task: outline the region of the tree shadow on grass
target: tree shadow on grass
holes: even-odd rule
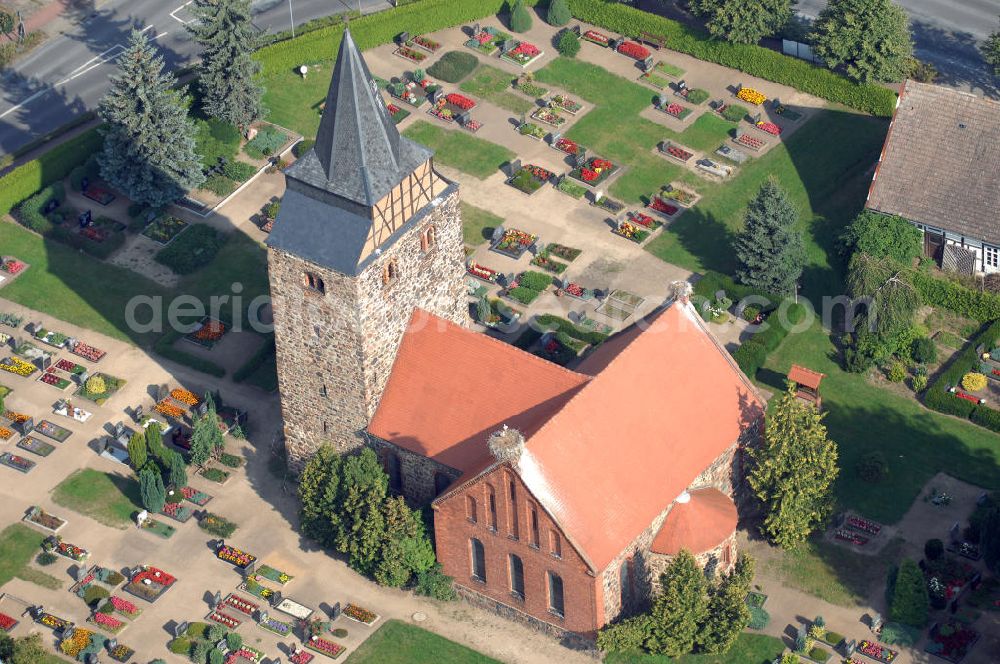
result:
[[[737,267],[731,251],[734,234],[723,222],[714,215],[695,206],[681,214],[679,218],[668,225],[668,236],[672,236],[683,250],[696,258],[704,269],[730,274]],[[667,262],[677,262],[669,255],[673,252],[668,248],[662,252],[656,249],[655,244],[651,251]]]

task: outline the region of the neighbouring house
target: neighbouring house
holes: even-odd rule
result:
[[[417,505],[433,505],[436,555],[465,598],[554,634],[590,636],[616,617],[645,605],[665,565],[682,549],[692,551],[706,568],[726,570],[734,563],[738,506],[743,498],[743,449],[757,438],[765,403],[682,293],[639,322],[611,337],[571,371],[469,328],[458,186],[435,172],[430,150],[399,136],[349,31],[345,31],[315,147],[286,171],[287,191],[267,242],[286,447],[292,468],[300,468],[324,442],[347,454],[367,444],[380,455],[393,490]]]
[[[1000,107],[1000,103],[950,88],[907,80],[902,87],[895,112],[869,192],[866,207],[877,212],[903,217],[923,231],[925,254],[936,260],[943,269],[963,273],[1000,271]]]

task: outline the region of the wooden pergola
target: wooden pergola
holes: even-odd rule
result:
[[[825,374],[797,365],[792,365],[787,377],[788,380],[796,385],[796,397],[815,406],[817,409],[821,408],[822,399],[819,390],[820,384]]]

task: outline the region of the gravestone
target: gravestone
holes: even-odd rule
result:
[[[196,407],[196,411],[199,416],[203,416],[207,413],[208,409],[208,403],[202,402]]]
[[[78,582],[82,582],[88,575],[88,571],[85,565],[76,565],[74,572],[75,580]]]
[[[557,132],[552,132],[549,136],[551,145],[555,145],[558,142],[561,137],[561,133]]]
[[[140,403],[134,410],[133,416],[134,420],[138,423],[142,420],[144,413],[144,406]]]
[[[398,42],[401,46],[410,40],[410,36],[408,32],[404,31],[398,35]]]
[[[516,40],[512,39],[508,39],[500,44],[501,54],[505,54],[511,51],[515,48]]]
[[[337,620],[342,612],[342,608],[340,602],[336,602],[333,606],[330,613],[331,620]]]
[[[90,210],[88,210],[78,215],[78,222],[80,228],[85,228],[92,223],[92,214]]]
[[[467,111],[456,115],[455,118],[458,123],[463,126],[467,124],[471,118],[471,114]]]
[[[220,591],[216,591],[212,598],[213,608],[217,607],[221,604],[223,599]]]
[[[481,32],[481,28],[479,23],[475,23],[472,27],[472,33],[474,38],[477,35]]]
[[[961,528],[959,522],[955,522],[951,528],[949,532],[950,539],[951,543],[956,544],[961,543]]]
[[[508,171],[507,173],[508,177],[512,177],[518,173],[522,168],[521,162],[519,158],[515,158],[515,159],[508,163]],[[494,237],[494,241],[499,238]],[[496,236],[496,232],[494,232],[494,236]]]
[[[157,387],[157,401],[161,401],[169,397],[170,393],[169,388],[167,384],[162,384]]]
[[[573,156],[573,162],[575,167],[581,168],[587,163],[588,159],[586,155],[584,150],[581,148],[579,148],[577,154]]]
[[[144,509],[139,512],[136,517],[137,526],[141,528],[145,522],[149,517],[148,511]]]
[[[257,617],[259,623],[264,623],[269,620],[269,616],[268,612],[264,609],[260,609],[258,612],[258,619]]]
[[[641,66],[644,72],[648,72],[652,70],[654,66],[654,58],[651,56],[649,56],[641,62]]]
[[[114,436],[117,438],[121,438],[125,433],[125,426],[123,422],[119,420],[114,426]]]
[[[445,94],[443,88],[439,88],[432,92],[430,96],[430,101],[436,104],[440,100],[444,98]]]
[[[47,215],[59,207],[60,203],[57,199],[50,199],[43,208],[42,212]]]
[[[85,664],[99,664],[98,654],[94,653],[88,653],[85,658]]]
[[[109,651],[113,651],[117,647],[118,643],[116,638],[112,637],[106,641],[106,646]]]
[[[847,641],[845,647],[845,652],[848,657],[850,657],[854,654],[856,650],[857,644],[855,640],[851,639],[852,640]]]
[[[175,624],[173,633],[175,638],[180,637],[186,633],[189,627],[188,621],[182,621],[179,623]]]

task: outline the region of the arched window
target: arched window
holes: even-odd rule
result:
[[[520,599],[524,599],[524,574],[523,563],[520,557],[511,553],[508,557],[510,582],[510,588],[512,595]]]
[[[631,577],[631,562],[627,558],[621,565],[619,572],[619,576],[621,599],[621,604],[623,608],[629,604],[632,596]]]
[[[486,583],[486,577],[485,552],[482,542],[475,538],[470,538],[471,552],[471,574],[472,578],[481,582]]]
[[[722,559],[721,561],[724,568],[728,568],[731,562],[731,544],[727,544],[722,551]]]
[[[529,505],[530,517],[531,538],[529,544],[537,549],[540,545],[539,523],[537,507],[533,504]]]
[[[559,534],[554,530],[549,530],[549,542],[551,555],[557,558],[561,558],[561,539]]]
[[[402,485],[401,464],[398,454],[387,449],[383,451],[382,456],[383,467],[389,478],[390,489],[396,492],[402,492]]]
[[[475,498],[471,495],[467,497],[466,503],[467,507],[467,517],[469,521],[473,523],[477,523],[478,519],[477,508],[477,502]]]
[[[395,282],[399,276],[399,269],[397,259],[390,259],[385,265],[383,269],[383,282],[385,285],[389,285]]]
[[[310,290],[320,293],[325,293],[325,285],[322,279],[313,273],[307,272],[303,272],[303,286]]]
[[[516,484],[512,476],[508,476],[509,488],[508,530],[509,536],[515,539],[519,539],[519,531],[517,497],[517,491]]]
[[[446,475],[437,471],[434,476],[435,495],[437,496],[442,494],[448,487],[451,483],[451,479]]]
[[[436,227],[430,224],[421,234],[420,240],[421,244],[421,250],[427,252],[433,248],[436,244]]]
[[[495,532],[497,529],[497,513],[496,496],[494,488],[490,485],[487,485],[488,498],[489,520],[488,527]]]
[[[550,571],[548,574],[548,579],[549,611],[561,617],[565,617],[563,589],[563,582],[560,576]]]

